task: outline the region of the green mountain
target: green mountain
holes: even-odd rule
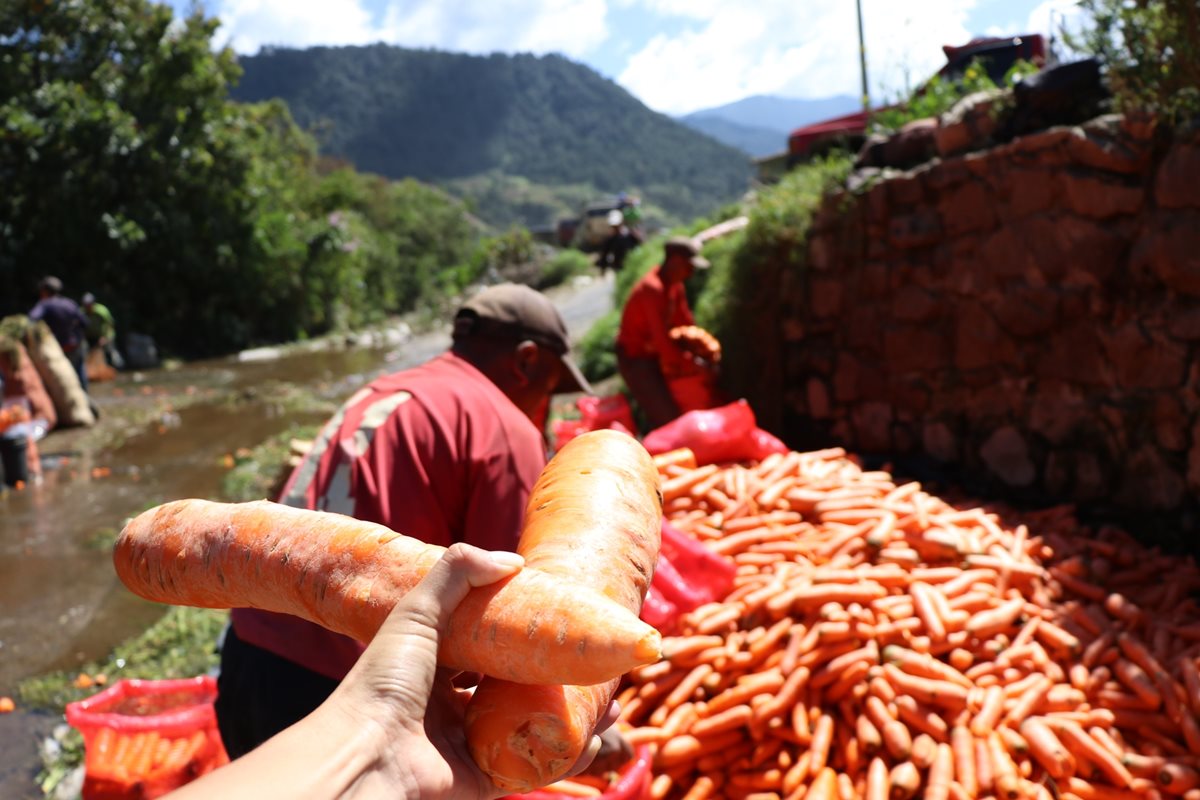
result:
[[[232,95],[242,101],[284,98],[299,123],[318,132],[324,154],[350,159],[357,168],[394,178],[410,177],[441,184],[465,197],[478,215],[492,224],[544,224],[568,210],[579,210],[578,197],[632,192],[676,222],[705,214],[738,197],[745,189],[752,169],[747,156],[646,107],[620,87],[586,67],[556,55],[471,55],[379,45],[362,47],[270,48],[240,60],[244,75]],[[477,197],[470,194],[481,179],[494,189]],[[549,188],[541,193],[511,189],[531,184]]]
[[[855,112],[861,109],[860,100],[848,95],[839,95],[815,99],[802,99],[768,95],[755,95],[721,106],[695,111],[680,119],[687,125],[703,120],[719,119],[754,128],[765,128],[783,135],[785,142],[787,134],[798,127]]]
[[[767,128],[740,124],[727,119],[715,116],[689,116],[680,117],[681,122],[691,128],[733,147],[754,157],[760,157],[774,154],[786,149],[787,139],[786,135]]]

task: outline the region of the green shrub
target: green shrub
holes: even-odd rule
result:
[[[1188,120],[1200,114],[1200,4],[1193,0],[1080,0],[1080,6],[1091,19],[1083,34],[1066,35],[1067,41],[1073,48],[1098,57],[1104,66],[1117,110],[1124,112],[1148,112],[1160,116],[1169,124]]]
[[[734,256],[744,244],[744,230],[708,243],[703,252],[712,265],[710,269],[702,275],[703,283],[697,290],[697,296],[693,306],[696,319],[698,325],[711,331],[726,327],[722,319],[734,276]]]
[[[770,398],[755,398],[762,386],[763,351],[778,346],[778,320],[765,317],[760,310],[775,304],[785,272],[805,269],[807,236],[814,215],[830,190],[843,184],[853,161],[848,154],[837,152],[791,170],[780,183],[763,190],[749,213],[750,225],[736,236],[712,243],[706,251],[713,263],[706,286],[696,303],[697,321],[720,340],[723,350],[722,382],[733,395],[747,397],[763,406]]]
[[[948,80],[936,75],[905,101],[888,108],[878,111],[871,116],[870,124],[873,132],[888,133],[895,132],[911,121],[939,116],[952,108],[960,99],[974,93],[999,88],[977,59],[969,65],[960,78]],[[1008,71],[1001,82],[1001,86],[1011,86],[1023,76],[1035,72],[1038,68],[1030,62],[1022,60],[1015,63]]]
[[[592,263],[584,253],[573,249],[565,249],[558,252],[550,261],[543,265],[536,287],[541,290],[560,285],[577,276],[589,274],[592,270]]]
[[[274,500],[290,472],[288,461],[291,455],[290,442],[294,439],[312,441],[321,429],[316,425],[291,425],[289,429],[263,442],[248,452],[237,456],[234,467],[222,479],[220,492],[222,499],[231,502],[242,502],[265,499]]]
[[[615,343],[621,317],[621,311],[618,307],[596,321],[580,341],[577,349],[580,368],[589,382],[599,382],[617,374],[617,365],[615,349]]]

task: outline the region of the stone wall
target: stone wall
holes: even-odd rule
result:
[[[1114,508],[1177,512],[1196,507],[1200,483],[1200,137],[1180,134],[1168,143],[1147,124],[1109,115],[1079,127],[1050,129],[983,152],[934,162],[828,199],[812,224],[805,264],[780,265],[769,301],[752,313],[776,321],[778,342],[762,348],[763,374],[779,377],[748,389],[766,422],[796,442],[839,442],[856,452],[911,459],[980,479],[1010,495],[1080,501]]]

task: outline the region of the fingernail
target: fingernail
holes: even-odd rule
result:
[[[504,551],[490,551],[489,556],[493,563],[501,566],[513,568],[519,568],[524,565],[524,561],[523,557],[515,553]]]

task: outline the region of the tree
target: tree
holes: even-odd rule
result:
[[[1103,64],[1119,110],[1126,112],[1150,112],[1170,123],[1188,121],[1200,114],[1200,2],[1196,0],[1081,0],[1080,6],[1091,20],[1082,34],[1068,35],[1068,42],[1073,48],[1097,56]]]
[[[239,135],[250,122],[226,100],[228,83],[239,74],[231,52],[213,52],[209,44],[217,23],[196,14],[173,26],[171,9],[141,0],[54,3],[21,0],[5,4],[0,14],[1,97],[0,180],[6,189],[0,203],[0,280],[15,289],[10,300],[24,306],[39,275],[54,272],[76,293],[88,288],[101,294],[122,318],[159,318],[158,335],[174,344],[218,319],[227,330],[212,341],[240,339],[244,323],[208,300],[207,285],[233,280],[240,256],[253,240],[247,189],[251,166]],[[173,323],[147,310],[164,307],[175,309]]]
[[[313,137],[298,127],[282,100],[245,104],[231,101],[228,90],[241,73],[230,50],[215,52],[210,44],[218,22],[199,13],[175,20],[169,7],[142,0],[12,0],[0,6],[0,281],[0,314],[29,310],[40,275],[59,274],[73,296],[92,290],[116,313],[119,330],[149,333],[169,352],[189,356],[226,352],[257,343],[284,341],[375,320],[384,314],[409,309],[443,287],[460,288],[448,275],[472,274],[479,232],[458,203],[441,191],[412,181],[392,182],[319,161]]]

